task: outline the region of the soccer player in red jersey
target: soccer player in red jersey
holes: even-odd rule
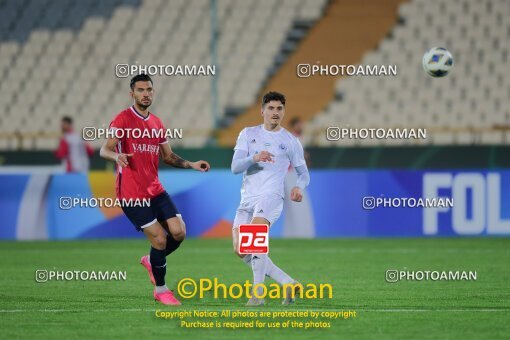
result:
[[[73,118],[66,116],[61,119],[61,127],[63,135],[60,141],[58,148],[55,153],[56,157],[64,162],[66,166],[66,171],[71,173],[76,172],[87,173],[89,169],[89,158],[93,156],[94,151],[90,145],[83,141],[82,137],[77,133],[75,131],[73,127]]]
[[[142,74],[132,78],[130,84],[131,90],[130,94],[134,102],[132,106],[119,113],[110,124],[110,130],[114,136],[110,136],[100,150],[100,156],[117,164],[116,194],[119,199],[132,200],[150,199],[150,206],[123,206],[123,210],[127,217],[135,226],[138,231],[143,231],[151,244],[150,254],[141,257],[141,263],[147,269],[151,282],[155,285],[154,298],[164,304],[171,305],[181,305],[165,285],[166,265],[166,257],[178,248],[186,235],[185,223],[171,199],[164,189],[158,178],[158,167],[160,154],[165,163],[177,168],[192,169],[203,172],[209,171],[210,166],[207,162],[202,160],[195,162],[184,160],[172,151],[164,134],[165,130],[164,125],[158,117],[148,111],[153,99],[154,91],[152,79],[148,75]]]

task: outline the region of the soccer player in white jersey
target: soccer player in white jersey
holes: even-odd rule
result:
[[[243,129],[240,133],[237,141],[231,167],[233,174],[243,173],[243,184],[241,190],[241,201],[237,210],[233,226],[233,239],[234,251],[247,265],[251,266],[253,273],[253,285],[263,284],[266,274],[281,285],[287,285],[287,292],[282,304],[288,304],[294,302],[291,292],[294,288],[294,295],[298,293],[302,285],[274,264],[267,254],[244,255],[239,253],[238,245],[239,241],[239,226],[243,224],[264,224],[271,226],[277,221],[283,209],[284,195],[284,181],[290,164],[294,167],[298,176],[297,182],[291,191],[290,200],[300,202],[303,196],[303,191],[309,183],[310,178],[304,157],[303,147],[297,138],[280,125],[285,114],[285,96],[277,92],[268,92],[263,96],[261,113],[263,120],[263,124]],[[252,295],[247,304],[251,306],[263,305],[265,301]],[[264,293],[260,286],[257,292],[260,297]]]

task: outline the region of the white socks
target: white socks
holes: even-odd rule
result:
[[[274,264],[270,258],[268,257],[267,259],[266,274],[274,280],[281,285],[294,283],[294,280],[286,273]]]
[[[265,275],[269,276],[279,284],[281,285],[288,284],[292,284],[294,281],[290,276],[273,263],[271,259],[269,258],[267,254],[264,254],[265,258],[267,259],[265,265]],[[243,262],[252,268],[254,275],[254,286],[255,284],[255,270],[253,267],[253,261],[252,263],[253,256],[261,257],[263,255],[251,255],[249,254],[242,258]],[[263,283],[264,281],[262,278],[262,281],[256,283]],[[262,266],[258,265],[257,269]]]
[[[164,286],[155,286],[155,289],[157,294],[164,293],[164,292],[168,291],[168,289],[166,285],[162,285]]]
[[[257,284],[263,284],[265,279],[268,260],[269,259],[267,254],[253,254],[252,257],[251,262],[253,274],[253,283],[254,289]],[[261,287],[257,287],[257,295],[262,296],[265,290]]]

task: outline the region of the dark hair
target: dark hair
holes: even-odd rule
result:
[[[146,74],[138,74],[132,78],[130,82],[130,86],[131,90],[134,90],[135,84],[136,82],[141,81],[150,81],[153,85],[153,82],[150,76]]]
[[[73,124],[73,121],[72,117],[68,116],[63,116],[65,117],[62,117],[61,121],[69,124]]]
[[[270,91],[263,96],[262,102],[262,106],[271,101],[280,101],[284,106],[286,102],[285,96],[282,94],[278,92]]]

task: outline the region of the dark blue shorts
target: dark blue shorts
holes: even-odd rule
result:
[[[142,229],[149,226],[157,221],[164,221],[170,218],[180,215],[173,202],[167,192],[164,192],[150,200],[150,207],[122,207],[122,209],[129,220],[135,226],[137,231],[142,231]]]

